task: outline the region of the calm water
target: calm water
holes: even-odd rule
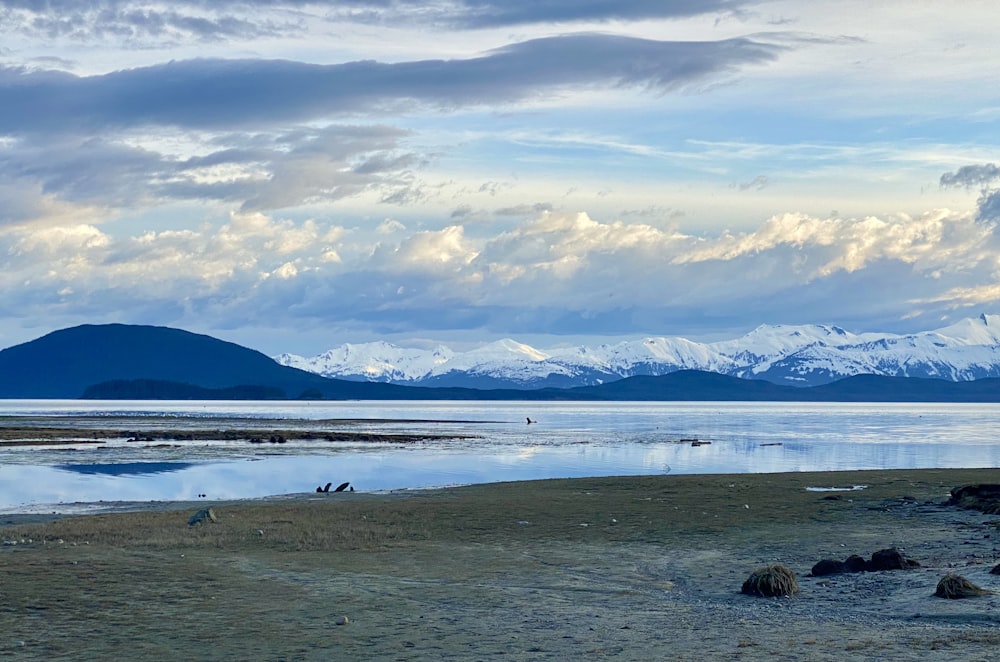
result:
[[[169,500],[242,498],[311,491],[318,485],[349,481],[359,490],[388,490],[536,478],[677,473],[736,473],[895,468],[1000,467],[1000,405],[785,403],[635,403],[304,402],[300,403],[240,402],[0,401],[0,424],[14,416],[43,425],[53,416],[77,426],[121,427],[123,436],[99,449],[86,445],[70,447],[0,447],[0,511],[71,510],[75,502]],[[155,448],[125,441],[127,429],[186,428],[212,429],[277,426],[272,419],[282,419],[278,427],[383,432],[432,432],[456,437],[412,444],[358,444],[300,443],[252,445],[245,442],[182,442],[178,448]],[[712,443],[696,447],[680,440],[694,438]],[[391,419],[420,419],[438,422],[402,423]]]

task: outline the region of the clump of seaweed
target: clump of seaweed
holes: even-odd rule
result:
[[[994,592],[980,587],[961,576],[954,573],[948,573],[941,579],[937,585],[934,595],[941,598],[952,599],[958,599],[976,597],[992,594]]]
[[[983,484],[967,485],[953,488],[950,492],[950,498],[944,505],[955,506],[965,509],[972,509],[981,511],[987,514],[1000,514],[1000,484]]]
[[[799,585],[794,571],[782,564],[773,564],[755,569],[742,585],[741,594],[769,597],[785,597],[794,595],[799,592]]]

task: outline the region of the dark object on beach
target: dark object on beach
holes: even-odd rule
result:
[[[893,570],[906,570],[920,567],[920,563],[915,560],[907,558],[898,548],[893,547],[875,552],[867,565],[866,570],[872,571]]]
[[[857,555],[851,555],[842,562],[830,559],[823,559],[813,566],[811,573],[814,576],[820,576],[834,574],[863,572],[870,569],[869,564],[865,559]]]
[[[823,559],[814,565],[811,570],[812,576],[822,576],[834,574],[840,574],[848,572],[848,570],[844,562],[830,559]]]
[[[937,585],[934,595],[941,598],[952,599],[958,599],[976,597],[992,594],[992,591],[979,587],[963,577],[953,573],[948,573],[941,579]]]
[[[847,572],[853,573],[862,572],[867,569],[867,563],[865,559],[858,555],[851,555],[844,561],[844,565]]]
[[[962,486],[954,488],[950,491],[951,496],[945,505],[955,506],[965,509],[979,510],[988,514],[1000,514],[1000,484],[990,484],[986,483]]]
[[[741,589],[742,594],[767,597],[787,597],[799,593],[799,586],[794,571],[782,564],[773,564],[756,569],[744,582]]]
[[[341,484],[335,489],[335,492],[341,492],[348,488],[349,484],[349,482],[345,482]]]
[[[194,526],[204,522],[218,522],[217,518],[212,508],[205,508],[198,511],[189,518],[188,525],[190,526]]]

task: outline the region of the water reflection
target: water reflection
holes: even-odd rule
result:
[[[83,474],[117,476],[146,476],[170,472],[180,471],[195,466],[192,462],[123,462],[111,464],[71,464],[55,465],[55,469]]]
[[[0,403],[0,418],[14,411],[20,416],[105,416],[141,413],[172,417],[169,425],[205,426],[205,418],[243,416],[247,418],[284,417],[293,422],[350,418],[361,429],[470,434],[472,438],[386,446],[358,444],[288,444],[273,448],[227,441],[180,443],[166,449],[120,441],[99,449],[85,445],[74,449],[0,448],[0,510],[66,510],[72,502],[169,500],[228,499],[313,491],[319,485],[349,481],[361,492],[541,478],[676,473],[752,473],[825,470],[1000,466],[1000,447],[993,434],[1000,423],[1000,408],[995,405],[884,405],[704,403],[357,403],[168,403],[156,410],[159,403],[72,403]],[[448,419],[456,422],[427,424],[375,422],[379,419]],[[679,440],[694,437],[712,443],[695,447]],[[525,426],[525,415],[540,422]]]

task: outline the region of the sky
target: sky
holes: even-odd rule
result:
[[[329,0],[0,0],[0,348],[70,326],[117,322],[178,327],[246,345],[267,353],[315,354],[347,342],[387,341],[414,348],[446,343],[457,350],[508,337],[543,348],[665,335],[709,341],[736,337],[762,324],[836,324],[855,332],[924,330],[1000,309],[1000,49],[995,48],[995,5],[991,1],[868,0]]]

